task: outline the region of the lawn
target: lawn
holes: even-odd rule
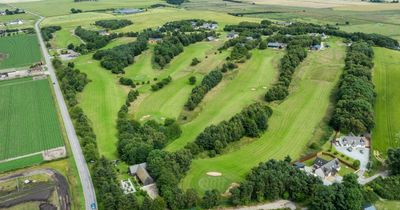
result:
[[[33,80],[30,78],[24,78],[10,81],[0,82],[0,108],[0,131],[1,135],[0,142],[0,160],[21,156],[57,147],[64,146],[63,139],[54,100],[51,91],[48,80]]]
[[[41,60],[41,53],[39,47],[38,41],[36,35],[16,35],[14,36],[0,37],[0,69],[14,68],[28,66],[32,64]]]
[[[385,35],[394,38],[398,38],[400,35],[400,29],[399,25],[395,24],[379,23],[368,23],[368,24],[348,25],[339,27],[343,30],[349,32],[371,32],[369,31],[375,32],[379,32],[379,34]]]
[[[375,204],[376,208],[379,210],[391,210],[400,209],[400,201],[393,201],[385,200],[383,201],[377,201]]]
[[[191,168],[187,175],[182,181],[181,185],[184,189],[191,188],[196,188],[200,193],[206,190],[215,188],[223,192],[227,189],[230,183],[239,181],[244,178],[251,168],[262,162],[272,158],[281,159],[288,155],[294,158],[298,158],[304,150],[308,142],[312,137],[314,131],[325,115],[330,102],[330,95],[342,71],[344,54],[344,47],[331,43],[333,47],[320,52],[314,52],[309,55],[296,72],[291,86],[290,95],[283,103],[273,105],[274,112],[269,121],[269,130],[258,139],[246,142],[240,148],[225,154],[213,158],[199,159],[193,161]],[[222,172],[223,176],[216,178],[205,175],[210,171]],[[180,142],[182,148],[184,142],[192,141],[196,135]],[[260,78],[267,80],[266,75],[252,72]],[[247,71],[252,71],[252,68],[247,68]]]
[[[376,125],[372,133],[372,143],[373,149],[380,151],[380,153],[385,154],[388,148],[393,147],[400,147],[400,110],[399,106],[400,102],[400,91],[399,93],[400,85],[399,81],[400,79],[400,71],[399,67],[400,63],[400,52],[381,48],[374,48],[375,56],[374,61],[375,65],[373,75],[373,81],[375,85],[375,90],[377,94],[375,105],[375,119]]]
[[[72,43],[73,44],[76,46],[81,44],[79,37],[73,35],[73,29],[67,28],[63,28],[60,30],[55,32],[54,34],[54,38],[50,41],[52,46],[56,48],[67,48],[68,45]]]

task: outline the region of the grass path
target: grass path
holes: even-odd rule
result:
[[[207,94],[203,101],[195,111],[198,112],[197,116],[190,122],[182,126],[183,133],[180,138],[171,143],[165,150],[175,151],[184,147],[187,142],[193,141],[198,134],[206,127],[214,123],[214,124],[229,118],[241,110],[245,106],[253,102],[266,91],[263,87],[269,86],[276,76],[277,74],[273,65],[282,54],[281,51],[267,50],[262,51],[258,50],[255,50],[251,59],[246,62],[237,72],[225,77],[223,82]]]
[[[91,81],[85,88],[83,92],[79,96],[80,105],[91,121],[95,133],[97,137],[97,142],[100,154],[105,156],[110,159],[114,159],[117,157],[116,150],[116,146],[117,140],[116,136],[117,132],[116,127],[116,120],[118,111],[125,101],[126,95],[127,94],[123,87],[118,84],[116,75],[100,67],[99,62],[91,59],[91,54],[87,55],[81,56],[75,60],[76,68],[81,70],[81,72],[86,73]]]
[[[251,168],[262,162],[272,158],[281,159],[287,155],[291,155],[294,158],[298,158],[301,154],[319,123],[324,116],[328,107],[330,95],[342,71],[344,54],[344,47],[333,44],[331,48],[324,51],[311,53],[296,72],[292,84],[290,96],[281,104],[273,106],[274,112],[269,122],[269,128],[267,132],[258,139],[246,143],[244,139],[240,148],[215,158],[199,159],[193,161],[191,168],[186,177],[182,181],[181,186],[185,189],[190,188],[194,188],[202,192],[209,189],[217,189],[223,192],[226,190],[230,183],[239,181],[244,178]],[[205,174],[210,171],[220,172],[224,175],[220,177],[210,177]],[[258,73],[257,78],[263,78],[268,79]]]
[[[374,61],[375,65],[373,79],[377,96],[375,104],[375,119],[376,125],[373,131],[373,148],[380,151],[381,153],[385,155],[388,148],[400,146],[400,140],[398,135],[400,135],[400,110],[399,106],[400,102],[400,94],[399,90],[400,86],[399,79],[400,81],[400,71],[399,67],[400,63],[400,52],[382,48],[374,48],[375,56]]]

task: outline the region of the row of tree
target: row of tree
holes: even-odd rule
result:
[[[216,35],[214,31],[205,31],[189,33],[185,33],[178,31],[176,31],[171,34],[167,34],[162,41],[157,43],[154,49],[154,61],[159,67],[163,68],[169,63],[170,63],[173,58],[183,52],[185,46],[198,42],[203,41],[206,37],[210,36],[214,36]]]
[[[339,88],[336,95],[337,102],[330,123],[334,129],[344,132],[351,132],[357,134],[361,134],[370,131],[374,126],[374,118],[373,105],[375,98],[374,86],[371,80],[373,63],[372,61],[374,53],[372,48],[367,42],[356,42],[349,47],[347,51],[345,62],[344,72],[339,82]]]
[[[124,73],[124,68],[131,64],[133,64],[135,56],[139,55],[148,48],[147,41],[148,41],[148,37],[146,33],[142,33],[138,35],[138,36],[136,41],[126,44],[120,45],[110,49],[103,50],[99,50],[93,54],[93,58],[101,61],[101,66],[106,69],[111,70],[114,74]]]
[[[101,48],[105,46],[113,39],[117,38],[119,36],[116,34],[104,35],[100,35],[99,31],[94,31],[85,29],[80,26],[78,26],[75,30],[75,35],[79,36],[84,42],[85,40],[85,49],[90,50],[88,51],[95,50]],[[83,48],[79,51],[83,52]]]
[[[62,29],[61,26],[49,26],[41,28],[41,33],[44,40],[47,41],[51,40],[53,37],[53,33]]]
[[[220,122],[218,125],[212,125],[208,127],[201,133],[196,137],[195,143],[189,143],[186,148],[190,149],[193,155],[195,155],[202,151],[206,150],[210,151],[210,154],[221,153],[224,148],[229,144],[235,141],[237,141],[244,137],[258,137],[267,129],[268,125],[268,120],[272,113],[272,109],[269,107],[261,103],[255,103],[246,107],[239,113],[238,113],[229,120]]]
[[[289,26],[280,28],[279,33],[283,35],[289,34],[293,35],[297,35],[311,33],[325,33],[325,34],[344,38],[349,39],[355,42],[362,41],[368,42],[374,45],[391,49],[397,49],[399,46],[399,42],[396,40],[387,36],[379,34],[369,34],[358,32],[351,33],[339,30],[337,27],[329,25],[322,26],[320,25],[309,23],[294,23]]]
[[[133,24],[133,22],[129,20],[125,19],[112,19],[108,20],[100,20],[95,22],[95,25],[105,28],[113,30],[119,29],[127,26]]]
[[[299,43],[295,40],[292,40],[287,47],[287,53],[281,58],[279,67],[280,73],[279,77],[278,82],[273,85],[267,92],[265,95],[265,100],[268,102],[285,99],[289,93],[288,89],[292,79],[293,74],[298,65],[307,57],[307,52],[305,48],[303,43]]]
[[[157,91],[161,89],[165,86],[169,84],[172,80],[172,78],[173,77],[169,76],[168,77],[163,79],[155,84],[151,85],[151,90],[153,91]]]
[[[22,9],[16,8],[15,10],[11,10],[7,9],[4,11],[6,15],[9,15],[22,14],[26,12]]]
[[[164,32],[172,32],[176,31],[185,32],[193,32],[199,30],[207,30],[210,28],[206,28],[202,27],[204,23],[205,25],[206,23],[211,24],[217,24],[217,22],[209,20],[208,21],[201,19],[188,19],[184,20],[172,21],[165,24],[161,27],[160,26],[159,31]]]
[[[52,63],[56,70],[57,77],[60,82],[60,86],[69,108],[70,115],[73,120],[74,125],[76,133],[79,138],[83,153],[85,157],[85,160],[89,162],[98,160],[99,156],[96,140],[96,136],[91,126],[90,122],[88,118],[84,113],[82,109],[78,106],[78,102],[76,97],[77,93],[82,92],[84,88],[89,81],[87,78],[86,74],[82,73],[77,69],[74,69],[74,64],[69,62],[68,66],[64,66],[60,60],[54,59]]]
[[[189,110],[194,110],[197,106],[202,100],[209,91],[213,88],[222,80],[223,76],[222,72],[219,70],[213,70],[205,76],[199,85],[192,89],[192,91],[185,105],[185,107]]]
[[[272,34],[278,30],[279,28],[278,26],[272,25],[272,22],[268,20],[264,20],[259,23],[251,22],[240,22],[239,24],[235,25],[226,25],[223,30],[228,32],[233,31],[238,32],[240,36],[246,37],[250,36],[256,38],[261,38],[262,35],[267,36]]]

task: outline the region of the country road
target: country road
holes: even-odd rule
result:
[[[38,36],[40,45],[51,80],[54,85],[54,89],[57,101],[63,120],[69,141],[71,148],[77,167],[79,174],[80,180],[82,185],[85,201],[85,209],[94,209],[97,205],[95,192],[88,167],[84,157],[71,119],[59,85],[56,77],[54,69],[52,65],[50,56],[47,50],[41,34],[39,26],[44,17],[34,14],[35,15],[40,17],[39,19],[35,24],[35,30]]]

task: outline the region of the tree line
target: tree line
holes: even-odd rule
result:
[[[126,44],[120,45],[110,49],[103,50],[99,50],[93,54],[93,58],[100,61],[102,67],[108,70],[111,70],[114,74],[124,73],[123,69],[134,62],[134,57],[141,54],[145,50],[149,48],[147,43],[149,38],[158,38],[164,36],[160,32],[150,29],[146,29],[137,35],[137,40],[133,42]]]
[[[62,29],[61,26],[49,26],[41,28],[41,33],[44,40],[45,41],[50,41],[53,37],[53,33]]]
[[[184,20],[172,21],[165,24],[161,27],[160,26],[159,31],[164,32],[172,32],[176,31],[185,32],[192,32],[202,30],[209,30],[206,28],[202,28],[201,26],[206,23],[211,24],[217,24],[217,22],[209,20],[197,19],[188,19]]]
[[[223,76],[222,72],[219,70],[213,70],[205,76],[199,85],[192,89],[192,91],[185,105],[185,107],[189,110],[194,110],[197,106],[202,100],[209,91],[213,88],[222,80]]]
[[[105,36],[99,34],[99,32],[85,29],[80,26],[79,26],[74,30],[75,35],[79,36],[86,44],[82,44],[78,47],[75,48],[75,50],[80,52],[83,53],[87,50],[92,51],[90,50],[95,50],[101,48],[105,46],[113,39],[117,38],[118,36],[117,34],[113,33],[109,35],[105,35]]]
[[[159,67],[163,68],[169,63],[170,63],[173,58],[183,52],[184,48],[182,47],[198,42],[203,41],[206,37],[210,36],[214,36],[216,35],[214,31],[203,31],[190,33],[186,33],[175,31],[173,33],[165,36],[162,41],[157,43],[154,49],[154,61]]]
[[[208,151],[211,156],[221,153],[224,148],[228,146],[231,142],[237,141],[244,137],[258,137],[267,129],[268,125],[268,120],[272,113],[272,109],[269,107],[261,103],[254,103],[242,109],[242,111],[231,118],[230,120],[221,122],[217,125],[212,125],[204,129],[204,131],[198,135],[193,143],[189,143],[186,147],[188,149],[195,155],[203,151]]]
[[[161,89],[165,86],[169,84],[172,80],[172,78],[173,77],[169,76],[168,77],[163,79],[155,84],[151,85],[151,90],[153,91],[157,91]]]
[[[95,22],[95,25],[108,29],[114,30],[122,28],[133,24],[133,22],[129,20],[125,19],[111,19],[109,20],[100,20]]]
[[[55,59],[51,62],[56,70],[57,79],[60,83],[60,87],[67,102],[69,108],[69,112],[74,124],[75,129],[76,133],[79,138],[83,153],[87,162],[95,161],[98,160],[99,155],[97,147],[96,136],[91,125],[90,121],[83,111],[78,105],[78,102],[76,97],[77,93],[82,92],[84,88],[89,82],[86,74],[82,73],[77,69],[74,69],[74,64],[69,62],[68,66],[63,65],[59,59]]]
[[[261,35],[267,36],[272,34],[280,28],[274,25],[273,25],[271,21],[267,20],[263,20],[259,23],[253,22],[240,22],[239,24],[235,25],[226,25],[223,30],[228,32],[233,31],[238,32],[240,36],[246,37],[247,36],[251,36],[255,38],[261,38]]]
[[[289,88],[294,72],[298,66],[307,56],[307,52],[304,46],[310,46],[310,40],[306,37],[300,37],[302,38],[297,38],[290,41],[287,46],[287,53],[281,58],[279,68],[280,72],[278,82],[273,85],[267,92],[265,95],[265,100],[268,102],[285,99],[289,93]]]
[[[7,9],[4,11],[6,15],[11,15],[22,14],[26,12],[22,9],[16,8],[15,10],[11,10]]]
[[[372,70],[373,64],[372,60],[374,55],[372,47],[367,42],[354,42],[347,50],[345,62],[344,72],[339,81],[339,87],[336,96],[336,105],[330,123],[334,129],[344,132],[351,132],[357,134],[361,134],[365,132],[371,131],[374,126],[374,116],[373,105],[375,98],[374,86],[371,79],[372,75]]]
[[[361,32],[356,32],[352,33],[346,32],[340,30],[336,27],[331,25],[327,25],[323,26],[315,24],[309,23],[294,23],[289,26],[280,28],[279,33],[283,35],[288,34],[294,35],[298,35],[310,33],[325,33],[325,34],[344,38],[352,40],[354,42],[363,41],[371,43],[373,45],[387,48],[392,49],[397,49],[399,46],[399,42],[396,40],[387,36],[379,34],[369,34]]]

